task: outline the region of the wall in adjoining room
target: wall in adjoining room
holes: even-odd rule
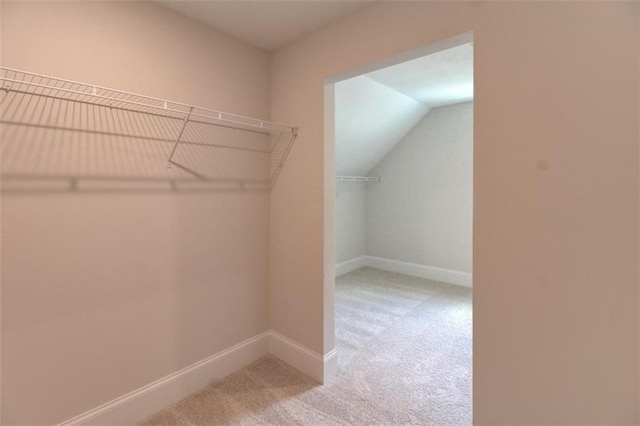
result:
[[[471,274],[472,270],[473,168],[473,102],[468,102],[432,109],[372,171],[372,175],[384,177],[382,182],[368,185],[366,196],[366,250],[368,255],[420,265]]]

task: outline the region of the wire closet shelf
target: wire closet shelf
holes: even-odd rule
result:
[[[193,180],[235,182],[242,186],[249,184],[273,186],[297,135],[297,127],[99,86],[0,66],[0,123],[3,133],[3,177],[26,176],[84,178],[112,177],[163,178],[172,182]],[[71,158],[57,158],[56,165],[27,164],[28,157],[35,158],[33,146],[39,144],[40,152],[58,149],[58,157],[67,155]],[[69,132],[81,133],[85,146],[79,149],[69,147]],[[122,159],[125,151],[134,152],[136,159],[128,159],[128,170],[114,163],[116,158]],[[100,147],[87,154],[87,147],[92,141]],[[105,138],[112,142],[109,153],[105,151]],[[79,158],[79,151],[84,152],[86,158]],[[31,153],[23,147],[27,145],[32,148]],[[67,135],[60,138],[60,131]]]
[[[382,182],[382,177],[367,176],[335,176],[336,181],[353,182]]]

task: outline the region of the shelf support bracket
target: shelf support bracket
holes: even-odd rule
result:
[[[184,119],[183,123],[172,150],[168,160],[167,163],[167,168],[171,168],[172,163],[172,159],[175,153],[180,141],[186,127],[190,118],[190,116],[194,108],[195,107],[191,106],[188,113]]]

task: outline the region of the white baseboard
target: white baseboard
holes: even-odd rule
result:
[[[356,258],[336,264],[335,269],[335,276],[339,276],[358,269],[362,267],[366,266],[367,256],[361,256]]]
[[[335,359],[335,349],[325,356],[323,356],[276,332],[272,331],[269,342],[269,352],[285,362],[323,384],[331,378],[331,373],[325,378],[325,360],[333,370],[334,369]]]
[[[379,269],[432,280],[472,288],[472,274],[464,272],[405,262],[389,259],[372,256],[365,256],[365,266],[367,266]]]
[[[149,384],[64,422],[59,425],[129,425],[141,420],[201,389],[264,356],[268,353],[270,332],[268,331],[260,334]]]
[[[406,262],[373,256],[364,255],[347,261],[336,264],[335,275],[337,277],[353,271],[363,267],[370,267],[379,269],[432,280],[472,288],[472,274],[464,272]]]
[[[176,372],[59,424],[59,426],[84,425],[127,425],[135,423],[198,391],[258,359],[270,353],[323,384],[327,383],[334,377],[337,367],[336,349],[323,356],[274,331],[266,331]]]

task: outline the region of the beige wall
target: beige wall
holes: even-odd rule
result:
[[[638,36],[637,3],[535,2],[455,3],[379,3],[275,52],[271,70],[272,119],[300,124],[301,133],[271,198],[271,325],[276,331],[325,354],[333,348],[331,285],[333,260],[331,220],[323,212],[333,210],[333,168],[322,160],[331,157],[332,147],[323,144],[323,79],[469,30],[474,31],[475,64],[474,183],[474,416],[476,424],[638,424],[638,414]]]
[[[366,232],[365,225],[366,209],[365,184],[353,182],[336,182],[335,213],[335,234],[336,238],[335,249],[336,263],[346,262],[360,257],[366,255]]]
[[[324,257],[330,265],[335,254],[325,235],[325,188],[332,188],[333,174],[329,164],[323,180],[323,156],[333,148],[323,146],[323,78],[465,31],[475,31],[476,80],[474,230],[474,411],[477,424],[609,424],[638,422],[638,148],[638,53],[638,7],[636,3],[463,3],[378,4],[276,52],[269,71],[267,55],[154,5],[133,3],[2,3],[2,64],[268,119],[270,72],[273,119],[301,125],[300,135],[272,196],[270,224],[267,196],[243,193],[209,194],[75,194],[2,196],[2,423],[57,422],[118,396],[268,328],[266,300],[268,296],[273,329],[317,351],[328,352],[333,344],[331,291],[323,286]],[[266,288],[269,249],[271,292]]]
[[[2,424],[48,424],[62,421],[126,393],[268,329],[268,193],[226,192],[222,193],[200,192],[191,193],[111,191],[107,193],[5,194],[2,198]],[[269,118],[268,55],[152,3],[120,2],[19,3],[3,2],[2,33],[3,65],[262,118]],[[123,162],[135,167],[136,147],[130,147],[120,153]]]

